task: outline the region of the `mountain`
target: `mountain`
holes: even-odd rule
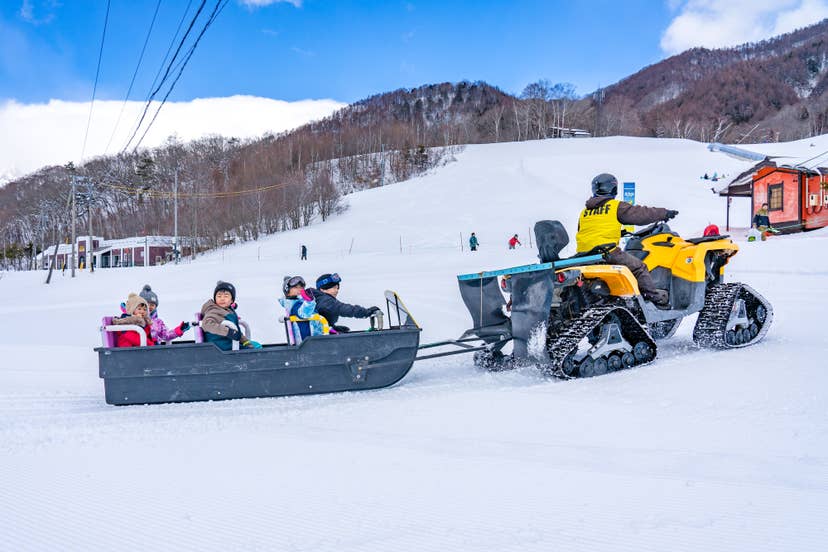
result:
[[[599,134],[622,134],[694,138],[700,140],[739,141],[750,135],[750,141],[788,140],[824,133],[828,116],[828,99],[824,96],[828,85],[828,18],[814,25],[761,42],[723,49],[695,48],[652,65],[595,94],[584,103],[604,112]]]
[[[828,25],[828,20],[763,42],[719,50],[695,49],[670,57],[585,98],[577,99],[571,85],[540,80],[526,86],[520,95],[512,95],[484,82],[437,83],[375,95],[348,106],[323,119],[283,133],[245,142],[216,135],[184,144],[173,140],[159,147],[123,155],[95,158],[77,169],[94,206],[78,214],[83,218],[95,216],[95,227],[106,236],[170,234],[173,223],[173,184],[177,177],[179,208],[193,215],[178,229],[214,247],[233,240],[256,240],[259,236],[306,226],[317,216],[323,220],[345,207],[340,195],[410,179],[450,160],[460,145],[498,142],[517,142],[558,136],[567,128],[581,128],[596,136],[620,135],[750,143],[784,141],[809,137],[828,132]],[[71,175],[62,167],[48,167],[0,186],[0,220],[9,221],[0,231],[8,244],[43,244],[67,228],[66,196]]]

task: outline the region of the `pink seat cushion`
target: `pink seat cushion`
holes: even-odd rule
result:
[[[202,328],[200,324],[194,328],[194,339],[196,343],[204,343],[204,333]],[[194,319],[200,323],[202,321],[203,317],[201,312],[197,312]]]
[[[115,348],[115,333],[107,331],[104,328],[107,326],[112,324],[113,316],[106,316],[102,318],[102,330],[101,328],[102,339],[104,347],[111,348]]]

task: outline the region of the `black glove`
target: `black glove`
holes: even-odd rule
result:
[[[678,215],[680,213],[676,210],[667,210],[664,220],[667,221],[672,219]]]
[[[378,307],[376,306],[372,306],[367,309],[369,316],[381,311],[382,310]]]
[[[191,326],[190,326],[189,322],[180,322],[182,323],[178,326],[181,332],[183,333],[189,330]]]
[[[243,337],[241,332],[239,330],[235,330],[228,328],[228,332],[227,337],[230,339],[234,341],[241,341],[242,337]]]

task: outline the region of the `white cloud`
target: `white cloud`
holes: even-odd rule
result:
[[[307,100],[291,102],[248,96],[233,96],[224,98],[197,99],[189,102],[167,102],[147,136],[142,143],[142,147],[159,145],[173,134],[186,141],[213,134],[243,138],[257,137],[269,132],[278,133],[327,116],[346,105],[332,100]],[[21,176],[46,165],[63,164],[79,160],[89,109],[89,103],[52,100],[44,104],[23,104],[10,100],[0,105],[0,179]],[[123,103],[119,101],[96,101],[84,159],[105,153]],[[131,133],[144,104],[140,102],[128,102],[117,132],[107,152],[116,154],[123,146]]]
[[[668,0],[669,8],[679,11],[662,36],[660,46],[666,54],[675,54],[693,47],[721,48],[758,41],[816,23],[828,16],[828,0],[686,0],[682,1]]]
[[[287,3],[291,4],[297,8],[301,8],[303,0],[238,0],[241,4],[251,8],[263,7],[278,3]]]

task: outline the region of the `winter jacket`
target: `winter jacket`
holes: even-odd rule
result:
[[[471,236],[469,240],[469,244],[470,248],[474,248],[478,247],[479,243],[477,237],[475,236]]]
[[[119,317],[112,320],[113,325],[136,325],[142,327],[146,335],[146,343],[148,347],[156,344],[150,332],[151,322],[149,318],[142,317],[135,315],[131,315],[124,313]],[[133,331],[125,331],[123,332],[117,332],[116,341],[116,347],[140,347],[140,337]]]
[[[509,240],[508,245],[513,248],[517,245],[520,244],[522,245],[520,241],[517,238],[513,237]]]
[[[371,315],[371,311],[364,307],[357,305],[353,305],[342,302],[336,298],[320,290],[313,288],[309,289],[316,303],[316,309],[327,321],[332,326],[336,324],[340,316],[348,318],[366,318]]]
[[[232,350],[232,346],[233,340],[229,338],[230,328],[220,325],[223,321],[227,320],[233,323],[241,331],[239,324],[239,318],[233,307],[223,308],[216,304],[214,300],[210,299],[202,306],[201,311],[202,317],[201,326],[204,333],[205,341],[213,343],[220,349],[224,351]]]
[[[158,316],[158,312],[157,309],[152,312],[151,317],[152,322],[151,331],[152,338],[157,342],[167,342],[182,336],[183,334],[182,330],[177,326],[172,329],[168,329],[163,321]]]
[[[763,227],[769,228],[771,225],[768,214],[767,210],[761,209],[754,215],[752,223],[758,228]]]
[[[320,316],[317,310],[316,300],[309,301],[300,297],[298,298],[280,298],[279,302],[286,310],[286,317],[294,316],[298,318],[309,319],[313,317],[318,318],[313,320],[299,322],[295,321],[291,322],[292,326],[293,334],[297,344],[307,337],[318,335],[323,335],[328,333],[328,322],[323,318],[319,320]]]
[[[617,245],[620,238],[620,228],[621,224],[638,225],[650,224],[665,219],[668,210],[663,208],[640,206],[606,197],[592,197],[586,201],[585,208],[579,217],[578,234],[576,235],[577,249],[578,253],[588,251],[598,245]],[[585,239],[585,234],[590,232],[590,225],[595,222],[601,225],[603,215],[612,219],[605,221],[607,230],[611,225],[613,229],[612,237],[606,232],[596,232],[595,240]],[[596,236],[600,233],[604,242],[592,243],[596,240],[601,240]],[[588,225],[585,221],[585,214],[590,220]]]

